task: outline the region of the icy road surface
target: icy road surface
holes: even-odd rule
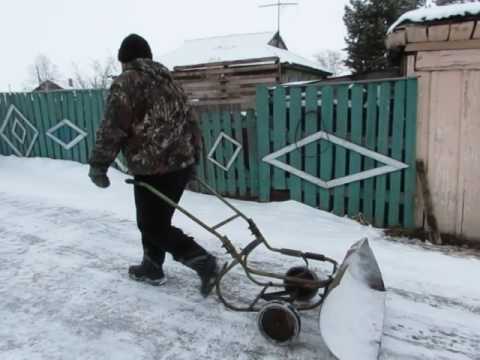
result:
[[[298,344],[289,348],[279,348],[266,343],[258,334],[254,314],[236,313],[225,309],[213,295],[204,301],[197,291],[198,283],[194,273],[168,258],[165,267],[169,281],[165,286],[157,288],[133,282],[127,276],[128,265],[137,262],[141,256],[140,242],[134,219],[132,189],[123,183],[125,176],[111,169],[112,187],[101,191],[88,182],[87,167],[71,162],[0,157],[0,360],[25,359],[96,359],[136,360],[147,359],[321,359],[318,326],[318,311],[302,313],[302,332]],[[381,359],[480,359],[480,260],[476,256],[456,251],[386,240],[381,231],[293,202],[263,204],[235,201],[236,205],[256,221],[272,245],[324,253],[340,261],[351,244],[363,237],[368,237],[382,270],[388,291],[386,320]],[[229,215],[222,204],[207,196],[188,192],[181,201],[183,205],[212,225]],[[221,258],[227,260],[217,240],[179,214],[173,221]],[[227,294],[237,301],[252,298],[255,289],[238,270],[228,279]],[[270,270],[283,271],[297,262],[272,255],[262,249],[254,255],[255,263]],[[243,246],[251,239],[243,223],[236,222],[223,229],[239,247]]]

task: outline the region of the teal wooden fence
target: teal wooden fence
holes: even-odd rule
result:
[[[271,189],[287,191],[291,198],[336,214],[341,216],[346,215],[353,217],[361,213],[365,219],[378,226],[414,226],[414,201],[416,177],[415,168],[417,79],[400,79],[402,80],[318,86],[309,86],[305,88],[280,88],[270,91],[265,88],[259,89],[257,97],[257,136],[262,142],[258,149],[258,156],[260,160],[290,144],[291,151],[277,159],[280,163],[273,164],[263,161],[259,161],[259,195],[261,200],[270,200]],[[290,172],[279,169],[283,163],[291,166]],[[318,141],[306,142],[309,137]]]
[[[102,119],[104,106],[105,91],[95,90],[86,90],[84,91],[61,91],[30,93],[9,93],[0,95],[0,154],[8,155],[44,157],[59,159],[73,160],[86,163],[95,140],[95,131]]]
[[[204,112],[200,115],[204,146],[204,152],[197,169],[197,175],[203,179],[212,187],[220,193],[224,195],[248,199],[257,199],[260,185],[258,174],[259,165],[256,124],[257,120],[254,109],[243,112]],[[201,192],[201,188],[195,188]]]
[[[228,196],[265,201],[291,199],[341,215],[356,216],[361,213],[366,220],[378,226],[414,227],[415,164],[417,83],[415,79],[398,80],[300,87],[258,88],[256,109],[244,112],[219,111],[207,111],[200,114],[204,145],[204,152],[197,169],[198,174],[220,193]],[[7,155],[47,157],[87,162],[95,140],[95,131],[102,119],[106,92],[98,90],[0,94],[0,154]]]
[[[0,94],[0,148],[0,154],[22,156],[43,157],[76,161],[86,164],[95,142],[95,134],[103,116],[107,91],[103,90],[76,90],[74,91],[61,91],[26,93],[8,93]],[[120,169],[125,169],[122,155],[118,156],[114,166]]]
[[[205,113],[202,117],[202,127],[206,150],[197,173],[222,194],[239,197],[252,197],[264,201],[280,199],[292,199],[343,216],[355,217],[361,214],[365,220],[378,226],[400,226],[414,228],[414,199],[416,188],[415,155],[416,137],[417,79],[401,79],[397,80],[331,85],[315,85],[304,87],[278,87],[272,90],[265,87],[258,88],[256,110],[245,113]],[[226,168],[235,148],[240,144],[242,149],[230,168]]]

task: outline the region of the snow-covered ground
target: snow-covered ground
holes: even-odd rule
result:
[[[163,287],[156,288],[129,281],[126,270],[129,264],[137,262],[141,255],[140,242],[135,223],[132,189],[124,183],[125,175],[111,169],[112,186],[107,190],[98,189],[88,181],[87,167],[73,162],[0,157],[0,359],[96,359],[319,359],[318,338],[318,310],[302,314],[302,333],[298,344],[289,348],[279,348],[268,344],[258,335],[254,314],[236,313],[225,309],[214,296],[202,300],[197,290],[198,282],[192,272],[168,258],[165,266],[170,281]],[[382,270],[388,291],[386,320],[381,359],[480,359],[480,261],[476,256],[385,239],[381,231],[293,202],[263,204],[235,201],[236,205],[254,219],[273,245],[324,253],[341,261],[351,244],[363,237],[368,237]],[[227,216],[224,206],[209,196],[187,192],[181,203],[212,225]],[[220,257],[224,256],[217,240],[182,215],[175,217],[175,223]],[[279,258],[260,249],[253,259],[266,268],[282,271],[293,264],[290,259]],[[229,281],[228,292],[239,301],[250,294],[252,289],[240,272],[235,272]],[[226,227],[224,231],[240,246],[250,241],[249,233],[240,221]]]

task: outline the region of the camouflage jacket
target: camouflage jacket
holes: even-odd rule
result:
[[[162,64],[146,59],[138,59],[127,64],[123,72],[112,84],[107,102],[104,119],[96,133],[96,144],[89,161],[90,165],[102,168],[106,170],[116,158],[120,150],[125,156],[129,172],[134,175],[147,175],[162,174],[186,168],[194,163],[200,149],[201,140],[200,133],[196,120],[187,105],[187,99],[182,89],[174,81],[169,71]]]

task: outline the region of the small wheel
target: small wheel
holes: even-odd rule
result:
[[[286,279],[284,282],[286,291],[295,296],[295,300],[305,302],[310,300],[318,294],[319,288],[309,288],[290,283]],[[312,271],[306,267],[300,266],[290,268],[284,276],[291,277],[306,280],[318,281],[319,279],[317,275]]]
[[[271,301],[264,305],[264,306],[259,312],[257,318],[257,324],[261,334],[268,341],[276,345],[286,346],[293,342],[298,336],[301,329],[301,322],[300,317],[295,307],[288,303],[280,301]]]

